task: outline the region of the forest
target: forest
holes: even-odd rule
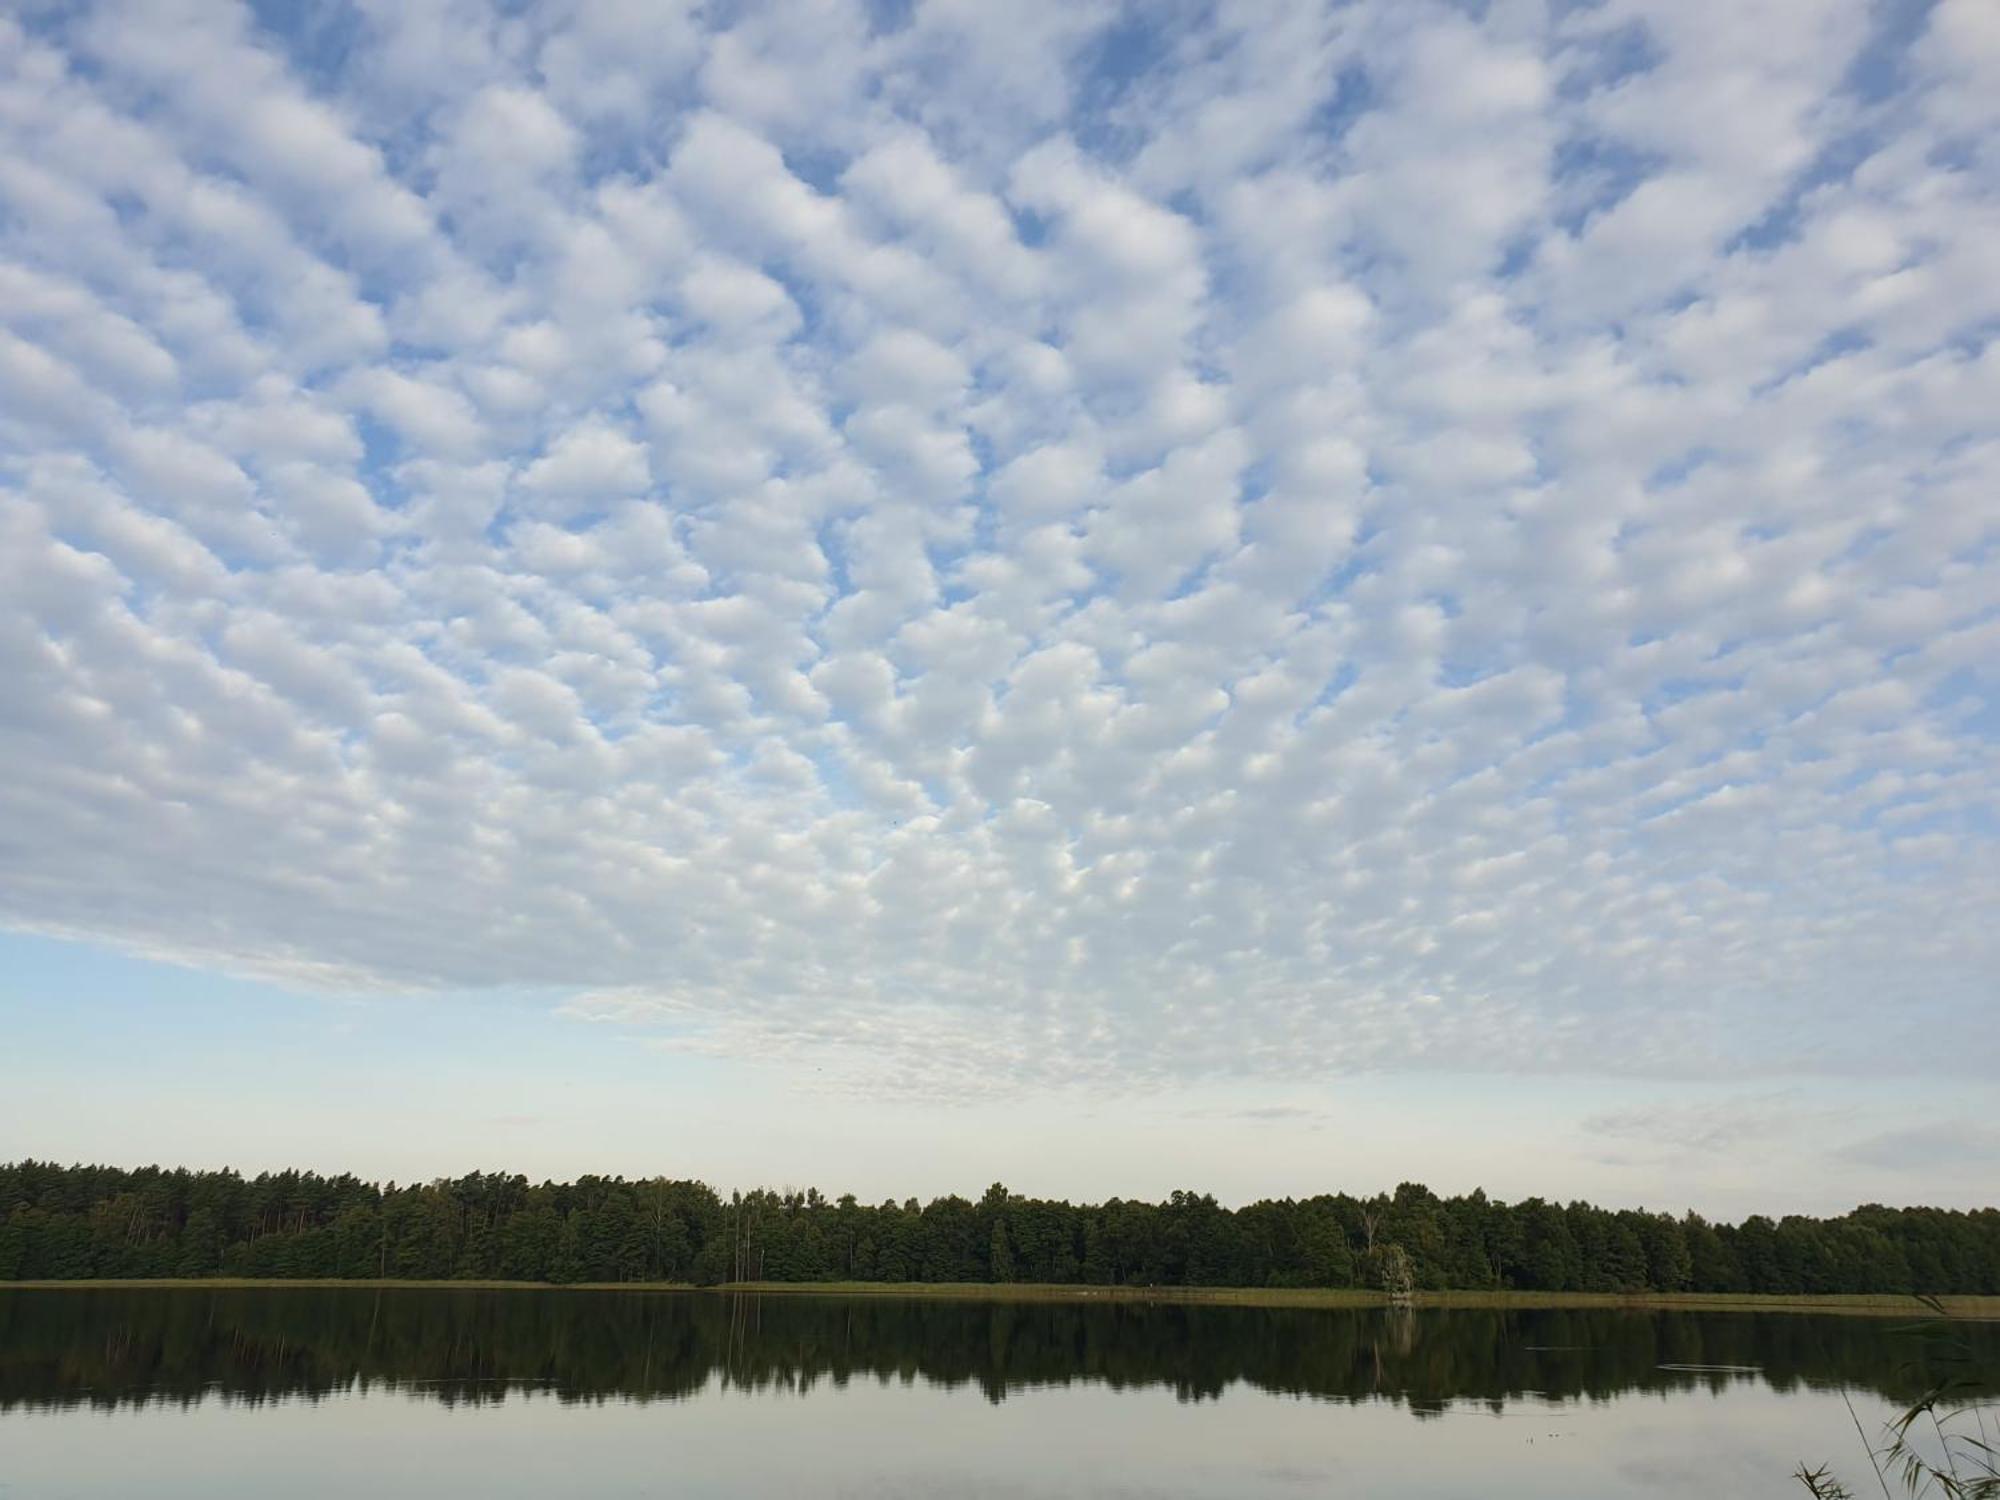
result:
[[[721,1195],[700,1181],[584,1176],[566,1184],[488,1173],[400,1186],[300,1170],[264,1174],[23,1162],[0,1165],[0,1280],[193,1277],[511,1280],[554,1283],[961,1282],[1304,1288],[1380,1287],[1406,1279],[1417,1289],[1649,1292],[2000,1294],[2000,1211],[1864,1205],[1836,1218],[1750,1216],[1739,1223],[1530,1197],[1510,1205],[1479,1192],[1443,1198],[1414,1182],[1366,1199],[1342,1193],[1256,1202],[1232,1210],[1206,1194],[1177,1191],[1160,1203],[1114,1199],[1093,1206],[1021,1196],[996,1183],[975,1201],[958,1195],[869,1205],[811,1190]]]

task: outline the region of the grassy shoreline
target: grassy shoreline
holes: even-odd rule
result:
[[[0,1295],[9,1290],[220,1290],[291,1289],[524,1291],[549,1292],[592,1291],[793,1296],[825,1296],[1038,1303],[1158,1303],[1262,1308],[1347,1309],[1385,1306],[1382,1293],[1356,1289],[1091,1286],[1068,1284],[815,1282],[749,1282],[700,1287],[685,1283],[555,1283],[497,1280],[212,1278],[91,1279],[0,1282]],[[1786,1312],[1885,1317],[1926,1316],[1929,1310],[1914,1297],[1902,1294],[1778,1295],[1723,1293],[1556,1293],[1513,1291],[1443,1291],[1417,1294],[1418,1308],[1478,1310],[1607,1309],[1646,1311]],[[1953,1316],[2000,1319],[2000,1296],[1950,1296],[1939,1299]]]

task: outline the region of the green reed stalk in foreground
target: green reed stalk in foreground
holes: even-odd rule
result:
[[[1906,1330],[1922,1342],[1930,1366],[1938,1372],[1926,1390],[1888,1426],[1881,1449],[1869,1444],[1857,1418],[1856,1425],[1884,1500],[1891,1496],[1890,1480],[1893,1475],[1909,1497],[1939,1496],[1946,1500],[2000,1500],[2000,1409],[1992,1399],[2000,1384],[2000,1373],[1981,1364],[1972,1346],[1952,1329],[1949,1311],[1934,1297],[1922,1297],[1937,1318]],[[1818,1500],[1855,1500],[1854,1493],[1825,1466],[1810,1469],[1802,1463],[1794,1475]]]

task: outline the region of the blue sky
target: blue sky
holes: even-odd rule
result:
[[[0,22],[0,1011],[0,1153],[313,1164],[409,1178],[491,1164],[929,1192],[1005,1177],[1025,1190],[1291,1192],[1402,1179],[1728,1210],[1989,1193],[1999,1066],[2000,288],[1989,263],[2000,221],[2000,21],[1985,3],[1125,5],[813,4],[695,8],[579,3],[27,6]]]

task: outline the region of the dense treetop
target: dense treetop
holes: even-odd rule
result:
[[[1413,1182],[1367,1199],[1339,1193],[1224,1208],[1212,1196],[1181,1191],[1158,1203],[1112,1199],[1094,1206],[1020,1196],[995,1183],[976,1202],[959,1196],[868,1205],[812,1190],[721,1195],[698,1181],[585,1176],[564,1184],[484,1172],[407,1187],[299,1171],[258,1174],[26,1162],[0,1165],[0,1280],[191,1276],[484,1279],[574,1282],[884,1281],[1272,1287],[1374,1287],[1406,1255],[1419,1289],[2000,1294],[2000,1212],[1865,1205],[1836,1218],[1750,1216],[1740,1224],[1531,1198],[1509,1205],[1478,1192],[1444,1199]]]

